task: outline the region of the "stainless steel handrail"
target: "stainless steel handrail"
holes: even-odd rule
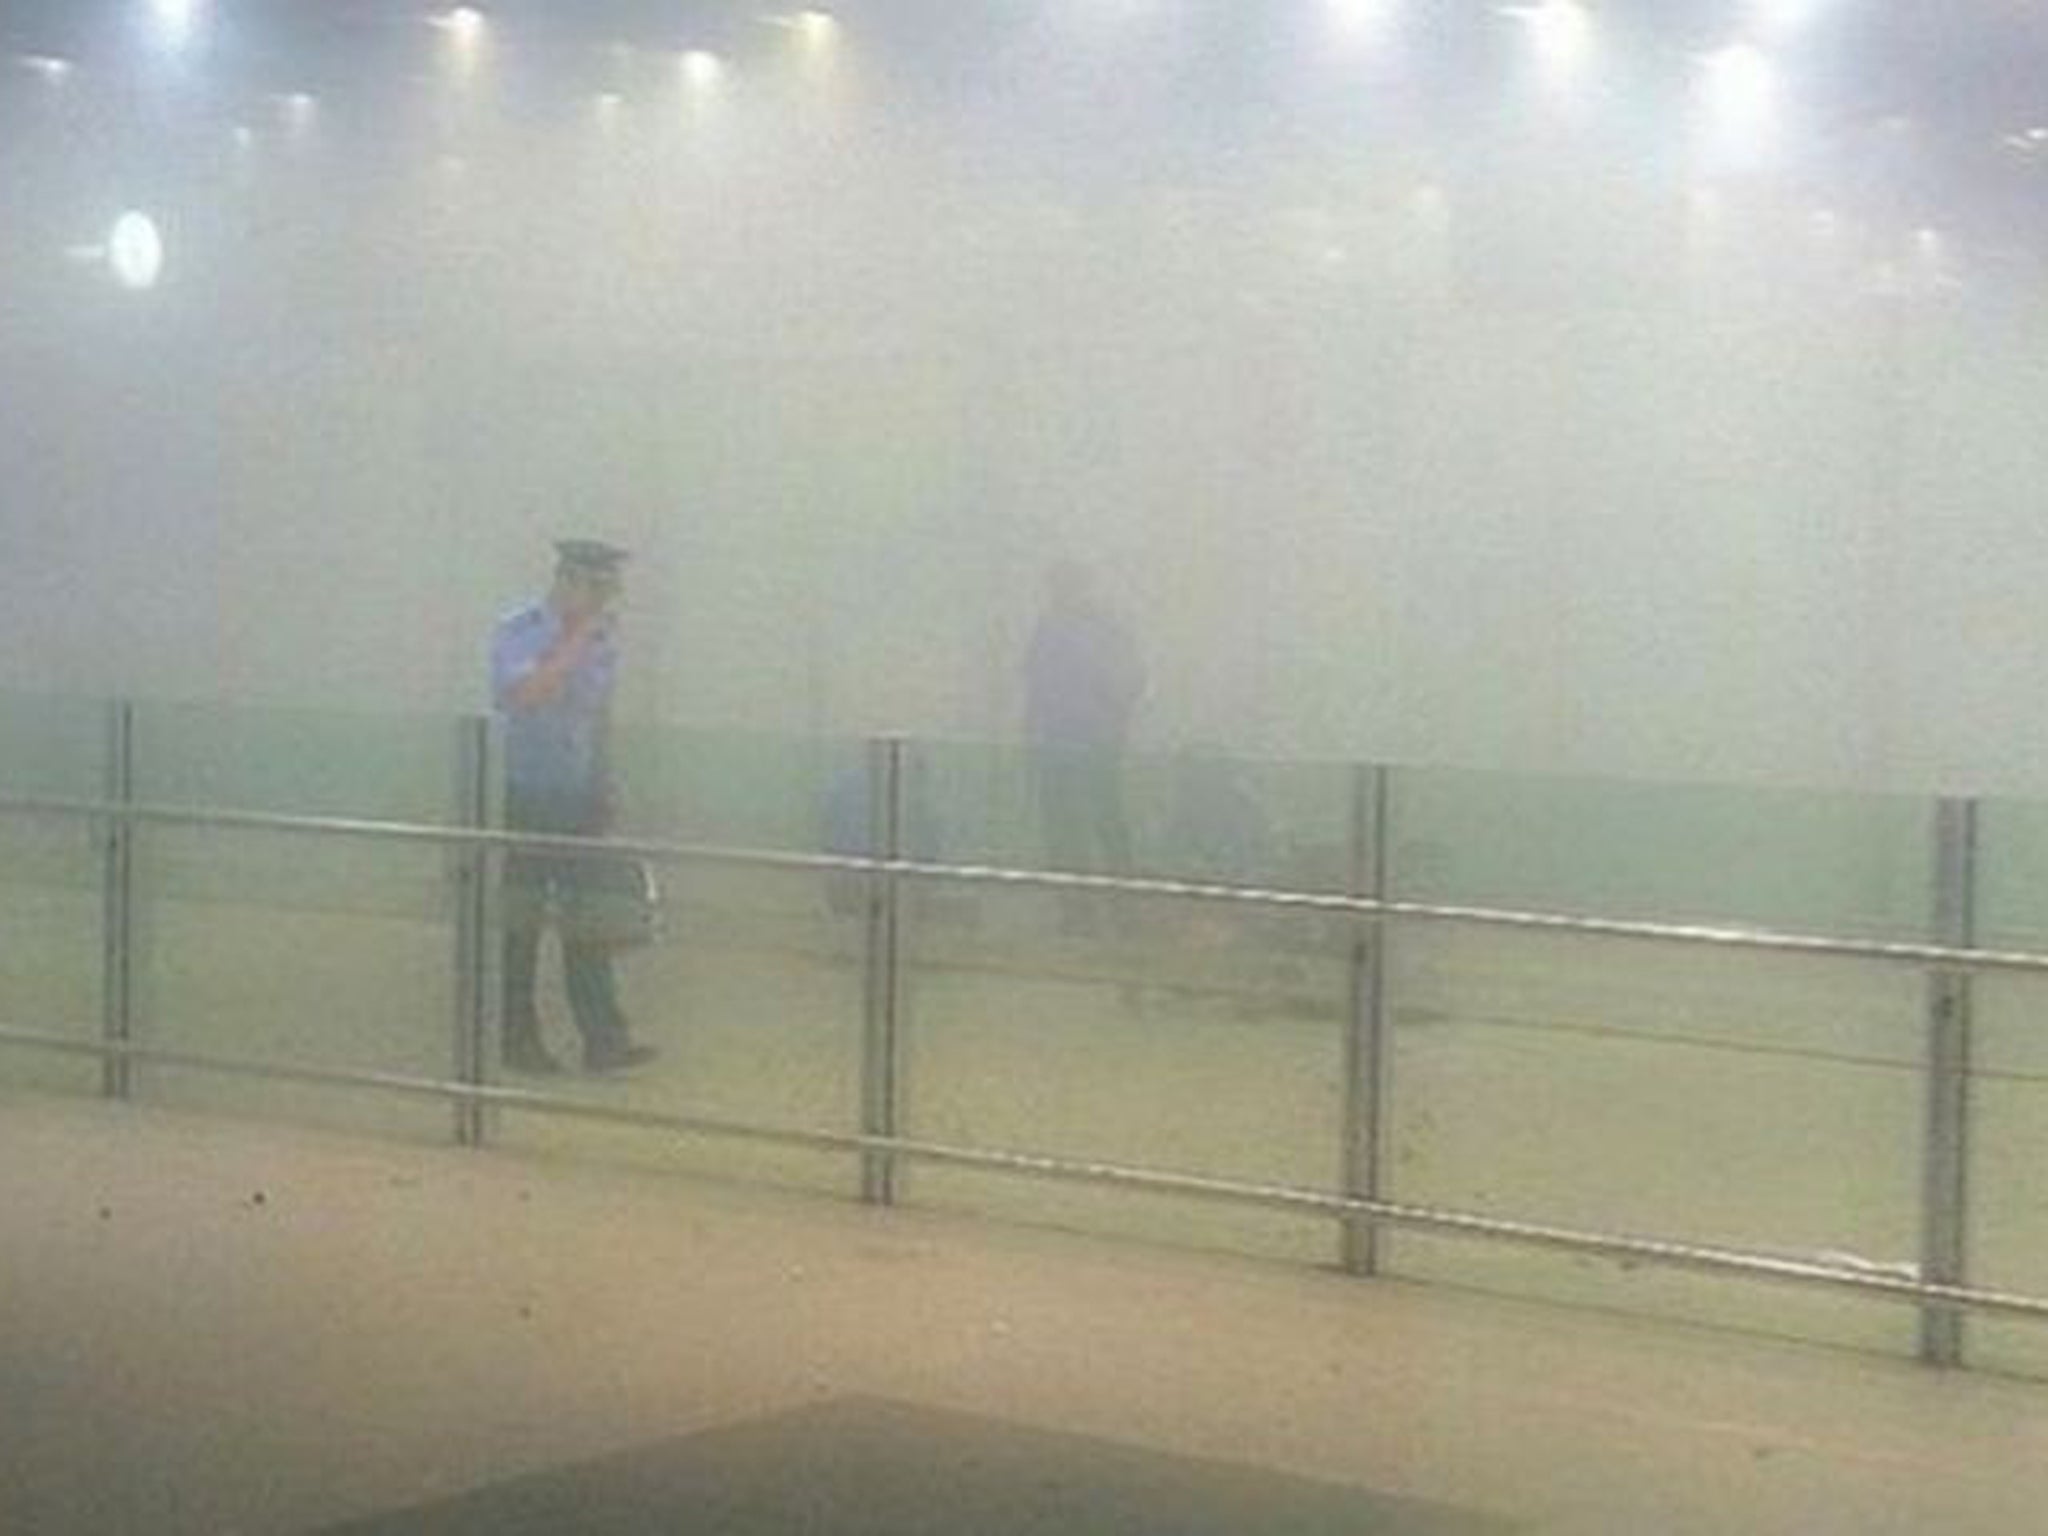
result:
[[[895,1136],[803,1129],[605,1104],[524,1089],[279,1062],[261,1062],[0,1026],[0,1042],[78,1055],[328,1086],[361,1088],[699,1135],[762,1142],[813,1150],[884,1154],[907,1159],[1345,1218],[1439,1234],[1501,1241],[1628,1263],[1644,1263],[2048,1321],[2048,1298],[1971,1286],[1932,1284],[1890,1267],[1859,1266],[1508,1219],[1418,1204],[1348,1196],[1323,1191],[1015,1151],[964,1147]]]
[[[1926,1280],[1921,1266],[1826,1263],[1830,1255],[1790,1256],[1559,1227],[1368,1197],[1016,1152],[951,1146],[874,1133],[803,1130],[605,1105],[518,1088],[164,1050],[117,1038],[93,1040],[0,1027],[0,1042],[93,1056],[123,1071],[135,1062],[429,1096],[477,1110],[492,1105],[676,1131],[862,1154],[867,1160],[905,1158],[1337,1216],[1353,1226],[1391,1226],[1517,1243],[1607,1259],[1814,1285],[1917,1302],[1931,1315],[1944,1308],[2048,1319],[2048,1298]],[[0,796],[0,815],[50,816],[128,827],[145,824],[346,837],[465,850],[521,850],[573,857],[620,856],[789,871],[828,872],[1022,888],[1090,891],[1378,918],[1883,962],[1959,975],[1982,971],[2048,974],[2048,953],[1856,939],[1738,927],[1643,921],[1389,899],[1385,897],[835,854],[735,848],[638,838],[589,838],[485,828],[76,798]]]
[[[454,847],[490,847],[573,856],[626,856],[664,862],[691,862],[794,871],[882,874],[934,881],[1060,890],[1082,890],[1359,916],[1892,963],[1910,966],[2048,974],[2048,953],[1860,939],[1744,927],[1637,920],[1211,883],[822,853],[733,848],[638,838],[595,838],[390,821],[52,797],[0,797],[0,813],[324,835]]]

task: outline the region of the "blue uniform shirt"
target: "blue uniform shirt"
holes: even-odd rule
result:
[[[520,709],[511,704],[511,691],[532,672],[561,634],[561,618],[545,603],[535,603],[507,615],[494,630],[490,659],[493,706],[506,722],[506,778],[512,792],[557,804],[592,805],[604,787],[603,737],[616,675],[618,652],[608,628],[591,644],[555,699],[540,707]]]

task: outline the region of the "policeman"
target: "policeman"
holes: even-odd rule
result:
[[[515,830],[597,837],[612,830],[616,797],[608,753],[609,724],[618,660],[612,617],[621,592],[626,551],[597,539],[559,541],[555,577],[548,597],[505,616],[493,634],[490,661],[493,702],[505,728],[507,825]],[[502,1058],[509,1071],[549,1076],[563,1069],[542,1043],[534,994],[539,940],[551,905],[560,916],[613,880],[619,860],[516,852],[506,862]],[[584,1068],[593,1073],[617,1072],[652,1060],[654,1048],[634,1042],[616,994],[612,941],[579,925],[563,922],[559,933],[568,1003],[582,1042]]]

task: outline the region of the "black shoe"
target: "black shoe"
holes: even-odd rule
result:
[[[537,1041],[505,1044],[501,1054],[502,1064],[506,1071],[529,1076],[557,1076],[564,1072],[563,1066]]]
[[[598,1048],[586,1048],[584,1055],[584,1070],[594,1074],[607,1074],[621,1072],[644,1065],[654,1060],[659,1053],[655,1047],[643,1044],[621,1044]]]

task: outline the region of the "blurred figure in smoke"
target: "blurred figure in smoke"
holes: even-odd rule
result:
[[[1283,839],[1256,791],[1245,764],[1199,748],[1175,761],[1173,805],[1166,834],[1174,874],[1199,883],[1240,887],[1288,885]],[[1182,934],[1186,950],[1228,958],[1212,972],[1243,1018],[1284,1006],[1299,989],[1298,967],[1289,951],[1300,946],[1301,921],[1296,915],[1269,909],[1192,901],[1185,906]]]
[[[1137,643],[1127,626],[1099,595],[1088,570],[1077,562],[1063,559],[1047,570],[1041,610],[1026,659],[1026,739],[1032,749],[1031,767],[1049,865],[1065,872],[1120,874],[1132,870],[1132,845],[1124,804],[1122,760],[1133,719],[1145,692],[1144,668]],[[1085,903],[1062,903],[1064,926],[1084,932],[1089,920]]]
[[[1210,750],[1198,748],[1175,761],[1173,809],[1167,833],[1177,872],[1201,883],[1248,885],[1272,881],[1274,834],[1270,819],[1247,781],[1243,765]]]
[[[611,705],[619,659],[612,616],[622,588],[623,550],[598,540],[558,542],[556,575],[547,598],[509,614],[494,630],[490,659],[493,705],[505,723],[507,825],[516,830],[589,837],[605,836],[614,824],[616,793],[608,754]],[[562,1070],[543,1044],[534,993],[540,935],[551,914],[558,927],[568,999],[589,1072],[609,1072],[641,1064],[655,1056],[652,1047],[634,1044],[616,993],[613,952],[647,937],[653,903],[641,865],[631,860],[515,852],[506,860],[502,1056],[508,1070],[549,1075]]]

